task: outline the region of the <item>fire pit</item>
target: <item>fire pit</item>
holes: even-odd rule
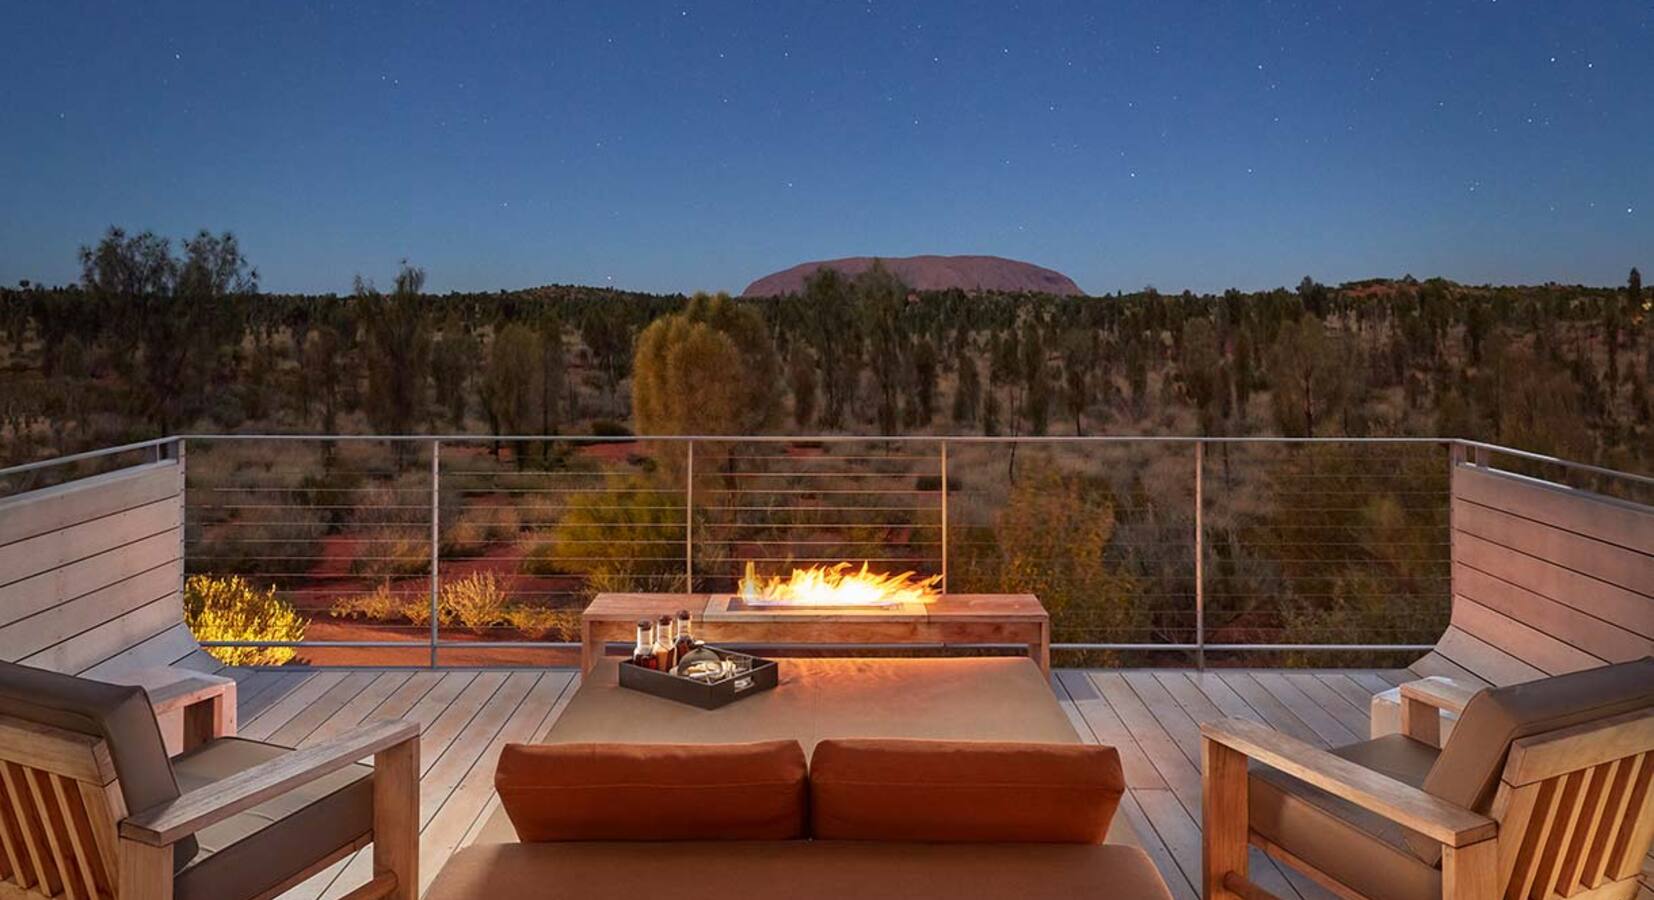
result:
[[[893,610],[919,616],[942,596],[937,588],[942,576],[919,577],[913,572],[890,574],[872,572],[865,561],[857,571],[849,562],[792,570],[788,578],[774,577],[762,578],[757,575],[753,563],[748,562],[736,595],[715,598],[711,607],[723,614],[743,614],[760,613],[816,616],[825,612],[882,614]]]
[[[785,652],[791,648],[853,647],[895,652],[956,648],[1021,650],[1049,672],[1049,617],[1037,598],[1029,594],[954,594],[937,591],[941,578],[904,573],[879,573],[843,562],[831,567],[794,570],[788,578],[758,576],[750,564],[735,594],[631,593],[600,593],[583,613],[583,670],[589,670],[606,651],[630,651],[637,621],[689,610],[697,638],[717,644],[764,648],[766,652]]]

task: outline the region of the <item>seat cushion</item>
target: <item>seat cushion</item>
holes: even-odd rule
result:
[[[333,852],[366,838],[372,827],[372,766],[356,764],[309,782],[198,832],[200,849],[195,858],[176,876],[174,897],[178,900],[238,900],[257,896],[279,886]],[[186,792],[205,788],[234,774],[292,751],[287,748],[239,738],[220,738],[207,743],[173,760],[179,784]]]
[[[1412,900],[1416,898],[1440,898],[1441,884],[1440,871],[1416,857],[1407,846],[1405,829],[1357,806],[1267,766],[1253,764],[1249,777],[1249,825],[1261,836],[1356,891],[1376,900]],[[1433,747],[1402,735],[1392,735],[1331,750],[1334,754],[1417,787],[1423,783],[1438,753]]]
[[[942,842],[1032,842],[1103,843],[1125,786],[1118,751],[1103,745],[887,739],[829,739],[817,743],[810,765],[811,835],[817,839]]]
[[[508,744],[503,750],[494,776],[501,803],[522,841],[646,840],[787,840],[804,836],[807,768],[802,748],[796,741],[766,741],[740,744],[646,744],[572,743],[545,745]]]
[[[105,740],[129,812],[141,811],[180,797],[179,786],[169,762],[160,729],[145,691],[141,687],[111,684],[8,662],[0,662],[0,714]],[[195,838],[186,838],[175,845],[175,867],[182,868],[196,854]]]
[[[1459,722],[1422,786],[1428,792],[1454,804],[1485,814],[1489,813],[1511,743],[1517,739],[1595,721],[1654,706],[1654,656],[1643,659],[1482,691],[1472,698],[1461,715]],[[1407,843],[1421,859],[1435,866],[1441,861],[1441,845],[1414,834]]]
[[[791,900],[1011,900],[1116,900],[1168,900],[1172,895],[1142,849],[1114,844],[925,844],[818,841],[775,842],[562,843],[477,845],[461,850],[448,860],[423,898],[433,900],[635,900],[642,886],[662,878],[674,885],[711,885],[711,893],[738,896],[785,897]]]

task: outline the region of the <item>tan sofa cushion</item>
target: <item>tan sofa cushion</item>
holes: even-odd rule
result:
[[[239,900],[258,896],[278,886],[339,848],[365,838],[372,828],[372,767],[359,763],[300,786],[199,832],[200,852],[176,877],[174,900]],[[179,784],[186,792],[209,787],[215,782],[291,751],[286,748],[244,739],[218,738],[174,760]]]
[[[1249,823],[1252,830],[1351,888],[1376,900],[1440,899],[1441,871],[1417,858],[1406,846],[1404,830],[1379,816],[1267,766],[1254,764],[1249,775]],[[1334,754],[1417,787],[1422,784],[1437,756],[1435,748],[1402,735],[1392,735],[1332,750]]]
[[[806,765],[803,750],[796,741],[771,741],[739,744],[644,744],[574,743],[543,745],[507,744],[496,769],[495,785],[505,810],[522,841],[783,840],[803,837],[806,824]]]
[[[162,735],[145,691],[141,687],[110,684],[8,662],[0,662],[0,714],[106,740],[128,810],[140,811],[180,797],[179,786],[168,760]],[[196,839],[188,836],[175,845],[175,867],[182,868],[197,852]]]
[[[1120,760],[1116,748],[1100,745],[886,739],[829,739],[817,743],[809,765],[811,834],[816,839],[945,842],[1034,842],[1103,843],[1125,786]]]
[[[1472,698],[1424,783],[1423,789],[1449,802],[1483,814],[1489,813],[1511,743],[1518,739],[1654,706],[1654,657],[1483,691]],[[1438,866],[1442,853],[1440,845],[1420,835],[1408,835],[1407,843],[1422,860]]]
[[[669,892],[684,894],[683,885],[713,886],[704,893],[742,897],[784,897],[790,900],[918,900],[1088,900],[1168,900],[1171,896],[1149,858],[1138,848],[1112,844],[895,844],[823,841],[776,842],[564,843],[474,845],[450,857],[423,900],[631,900],[660,882],[673,886]]]

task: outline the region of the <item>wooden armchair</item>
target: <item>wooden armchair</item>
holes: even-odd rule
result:
[[[1245,720],[1227,720],[1203,725],[1204,801],[1203,893],[1206,898],[1270,897],[1246,878],[1249,842],[1345,898],[1466,900],[1635,897],[1654,829],[1654,658],[1474,694],[1427,683],[1403,686],[1403,721],[1413,730],[1328,751]],[[1459,708],[1460,722],[1444,748],[1435,748],[1438,708]]]
[[[332,741],[297,750],[230,737],[211,738],[169,761],[150,704],[141,687],[112,685],[0,662],[0,898],[63,897],[73,900],[259,900],[272,898],[349,853],[373,844],[374,879],[348,897],[413,900],[417,895],[418,728],[412,723],[390,721],[366,725]],[[373,768],[356,764],[372,755]]]

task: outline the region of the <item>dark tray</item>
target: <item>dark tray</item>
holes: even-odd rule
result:
[[[725,658],[743,658],[751,661],[752,670],[718,682],[708,683],[637,665],[628,659],[619,664],[619,684],[624,687],[705,709],[716,709],[742,698],[774,688],[778,683],[779,668],[777,662],[708,646],[712,651]]]

